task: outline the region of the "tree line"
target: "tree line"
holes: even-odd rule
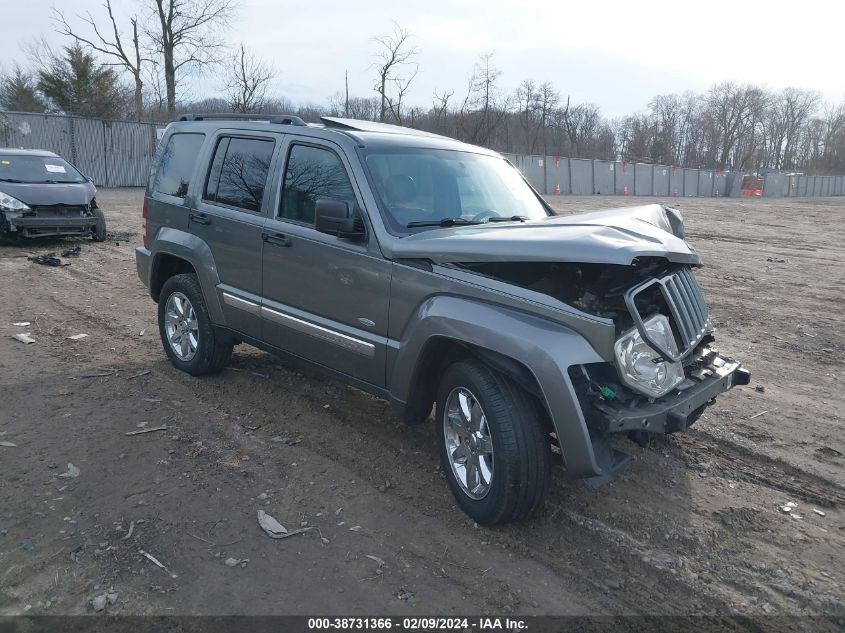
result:
[[[816,91],[793,88],[775,90],[751,84],[720,82],[702,93],[690,92],[654,96],[645,111],[608,119],[594,103],[574,103],[550,81],[523,80],[515,89],[507,89],[492,52],[481,54],[462,88],[436,90],[428,104],[410,103],[407,97],[419,70],[419,52],[412,33],[396,23],[391,32],[373,37],[372,92],[368,95],[349,95],[348,83],[324,104],[295,104],[272,90],[278,73],[270,62],[258,58],[243,43],[228,47],[222,34],[237,9],[234,0],[133,0],[133,12],[123,19],[115,15],[112,0],[105,0],[101,13],[70,17],[53,7],[54,29],[67,38],[67,44],[56,51],[43,38],[26,49],[27,65],[15,65],[0,77],[0,109],[31,112],[60,112],[84,116],[165,122],[184,112],[234,111],[248,113],[289,113],[317,123],[321,116],[339,116],[405,125],[506,152],[648,162],[712,169],[803,171],[810,174],[845,173],[845,104],[827,104]],[[192,76],[212,69],[221,78],[222,96],[196,99],[188,91]]]

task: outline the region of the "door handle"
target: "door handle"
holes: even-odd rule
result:
[[[202,213],[193,213],[193,212],[189,214],[189,220],[199,224],[207,225],[211,224],[211,220],[206,214]]]
[[[283,233],[275,233],[271,234],[267,233],[262,233],[262,238],[264,242],[278,246],[286,247],[290,247],[292,244],[291,240]]]

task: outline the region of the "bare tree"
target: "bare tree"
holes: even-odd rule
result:
[[[441,93],[435,91],[433,96],[432,105],[432,112],[436,126],[437,126],[441,132],[449,112],[449,101],[454,95],[454,90],[445,90]]]
[[[461,129],[467,139],[472,143],[486,145],[494,135],[506,112],[499,90],[498,81],[502,72],[492,65],[493,52],[487,52],[481,56],[474,66],[468,83],[467,94],[460,109],[458,116]]]
[[[766,95],[760,88],[749,85],[738,85],[731,82],[723,82],[713,86],[707,93],[707,103],[713,117],[718,135],[719,148],[717,166],[724,169],[729,163],[730,159],[740,140],[749,136],[760,117],[761,110],[766,104]]]
[[[151,7],[153,14],[147,33],[162,61],[168,114],[171,118],[175,114],[177,85],[181,74],[193,70],[198,70],[212,63],[219,62],[219,51],[224,47],[220,32],[234,12],[236,0],[144,0]]]
[[[389,111],[393,119],[401,125],[402,103],[413,80],[418,72],[419,66],[413,60],[419,53],[419,49],[410,44],[411,33],[395,22],[392,34],[374,37],[373,41],[379,45],[380,49],[376,54],[377,60],[374,64],[377,72],[377,82],[373,89],[380,95],[380,107],[379,120],[384,122]],[[407,77],[406,72],[410,67],[414,68]]]
[[[76,16],[93,30],[94,37],[83,36],[72,28],[61,10],[52,7],[53,19],[56,24],[58,32],[73,38],[79,43],[88,46],[103,55],[108,60],[105,65],[121,67],[132,75],[134,83],[134,107],[136,120],[141,121],[143,109],[143,91],[142,64],[149,60],[142,57],[137,14],[129,18],[131,29],[131,49],[124,44],[125,40],[122,36],[113,11],[111,0],[105,0],[104,7],[107,11],[111,34],[104,35],[91,13],[87,11],[85,16]]]
[[[247,52],[243,44],[240,44],[239,49],[231,61],[225,81],[226,91],[231,108],[235,111],[245,113],[261,111],[265,107],[267,90],[276,74],[272,67],[256,58],[253,54]]]

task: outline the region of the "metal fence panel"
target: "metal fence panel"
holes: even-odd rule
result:
[[[527,156],[523,165],[522,172],[535,189],[544,193],[544,161],[542,156],[533,156]]]
[[[5,147],[29,149],[45,149],[58,154],[72,163],[73,146],[68,118],[54,115],[23,114],[17,113],[0,113],[0,139]]]
[[[789,178],[786,174],[774,173],[765,173],[763,189],[763,197],[783,197],[788,195],[789,182]]]
[[[627,190],[628,195],[633,195],[634,191],[634,166],[625,162],[617,162],[615,164],[616,179],[615,184],[615,191],[617,195],[625,195]]]
[[[593,194],[592,161],[583,159],[570,159],[571,191],[572,195],[589,195]]]
[[[658,196],[670,196],[670,168],[663,165],[655,165],[653,168],[653,195]]]
[[[105,140],[104,125],[101,120],[78,118],[74,117],[69,119],[73,134],[74,148],[72,162],[85,175],[92,178],[98,186],[110,186],[107,167],[108,162],[105,155]]]
[[[546,156],[545,167],[547,194],[554,194],[558,192],[562,195],[570,194],[569,175],[569,159],[555,156]]]
[[[634,188],[633,195],[639,195],[650,196],[654,195],[653,190],[653,166],[649,164],[644,164],[638,163],[634,165]]]
[[[677,197],[683,195],[683,169],[679,168],[676,166],[672,166],[670,173],[670,195]]]
[[[0,112],[0,146],[48,150],[60,155],[101,186],[146,186],[156,141],[155,124],[119,121],[111,121],[54,115],[8,112]]]
[[[835,195],[843,195],[844,191],[843,192],[843,187],[845,187],[845,176],[836,176],[836,182]]]
[[[683,179],[684,189],[682,195],[687,197],[692,196],[698,196],[698,183],[699,174],[698,176],[699,169],[684,169],[683,171]]]
[[[156,147],[156,137],[153,129],[127,122],[109,122],[106,127],[107,133],[106,137],[107,155],[111,165],[109,175],[112,186],[133,186],[136,182],[146,184],[149,174],[150,166]]]
[[[713,171],[707,170],[699,170],[698,185],[697,195],[704,197],[709,197],[713,196],[714,192]]]
[[[615,163],[608,161],[596,160],[593,162],[594,180],[594,188],[596,194],[605,195],[615,195]]]
[[[728,195],[727,185],[728,179],[728,175],[726,172],[718,171],[713,175],[714,183],[713,191],[715,196],[722,197]]]

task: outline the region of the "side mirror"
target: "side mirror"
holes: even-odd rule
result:
[[[320,232],[348,239],[359,240],[363,238],[364,234],[362,223],[356,213],[350,210],[349,204],[345,201],[326,198],[328,199],[317,199],[315,207],[315,228]]]

